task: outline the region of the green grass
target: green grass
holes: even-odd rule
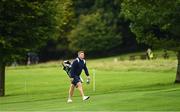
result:
[[[89,101],[83,102],[79,94],[78,90],[76,90],[73,99],[73,103],[69,104],[66,103],[67,99],[67,95],[69,87],[69,80],[64,72],[59,67],[60,62],[53,62],[31,66],[22,66],[14,68],[15,67],[8,67],[6,70],[6,97],[0,97],[0,111],[50,111],[54,110],[73,111],[135,111],[180,111],[180,85],[174,84],[177,61],[174,59],[165,60],[161,59],[149,61],[138,60],[132,61],[125,60],[123,61],[114,61],[116,57],[106,58],[94,60],[87,60],[88,68],[89,66],[90,70],[91,77],[94,69],[96,73],[96,91],[94,92],[92,83],[89,85],[83,84],[85,93],[91,97]],[[84,74],[81,75],[85,78]]]

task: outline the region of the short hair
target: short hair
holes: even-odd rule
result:
[[[84,51],[78,51],[78,56],[82,53],[84,53]]]

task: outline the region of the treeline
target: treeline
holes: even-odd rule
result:
[[[56,2],[56,11],[57,9],[56,19],[57,25],[56,30],[55,39],[53,38],[48,41],[46,46],[45,46],[40,50],[41,60],[57,59],[64,58],[72,58],[75,53],[79,50],[85,50],[89,57],[97,57],[110,55],[125,52],[129,52],[137,50],[138,45],[136,41],[135,36],[131,31],[129,27],[130,22],[122,16],[121,11],[121,6],[122,0],[60,0]]]
[[[39,54],[40,61],[44,61],[54,59],[72,58],[78,50],[83,50],[87,53],[88,57],[99,57],[134,51],[141,49],[146,49],[147,47],[162,48],[174,50],[179,50],[179,45],[180,13],[180,0],[172,0],[168,1],[160,0],[0,0],[0,56],[1,60],[8,61],[23,57],[29,52],[35,52]]]

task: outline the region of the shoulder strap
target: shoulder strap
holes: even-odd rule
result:
[[[80,62],[79,58],[76,58],[76,59],[78,62],[79,63]],[[84,65],[86,63],[84,59],[83,58]]]
[[[79,58],[76,58],[76,59],[78,62],[79,63],[80,62]]]

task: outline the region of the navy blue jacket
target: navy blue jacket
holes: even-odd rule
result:
[[[81,60],[80,58],[76,58],[76,60],[74,60],[72,64],[70,73],[72,78],[77,77],[75,76],[80,76],[81,73],[84,68],[84,70],[86,75],[89,76],[89,74],[88,70],[86,66],[85,60]]]

